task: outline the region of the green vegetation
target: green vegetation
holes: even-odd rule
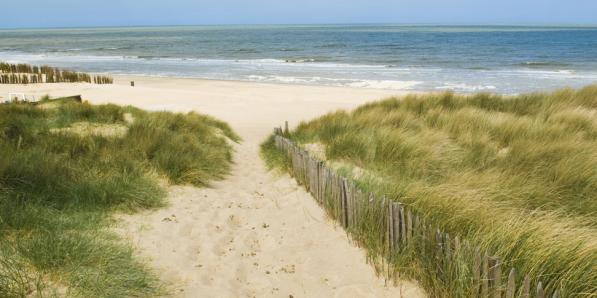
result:
[[[339,111],[301,125],[287,136],[315,154],[320,151],[328,164],[356,180],[361,188],[409,205],[426,219],[452,235],[457,235],[480,247],[482,252],[502,257],[505,269],[514,267],[520,272],[529,274],[533,280],[541,280],[549,290],[560,288],[562,297],[596,297],[597,287],[597,86],[590,86],[580,90],[565,89],[551,93],[538,93],[508,97],[488,94],[456,95],[451,93],[407,96],[403,99],[390,99],[365,105],[350,113]],[[421,250],[413,247],[388,260],[402,275],[417,279],[433,297],[475,297],[471,289],[470,259],[455,259],[451,270],[442,270],[435,259],[426,258]],[[374,255],[380,255],[383,248],[376,237],[365,237],[380,228],[378,221],[372,216],[369,224],[353,232],[356,239]],[[263,156],[271,166],[288,167],[288,161],[275,148],[272,137],[262,145]]]
[[[226,174],[231,163],[232,149],[227,140],[239,141],[227,124],[199,114],[150,113],[135,108],[110,105],[95,106],[68,100],[43,102],[36,106],[25,104],[0,104],[0,297],[51,296],[110,297],[151,296],[160,292],[159,283],[133,256],[131,248],[109,229],[113,212],[133,212],[137,210],[162,206],[165,192],[158,184],[158,180],[168,180],[172,183],[202,186]]]
[[[0,62],[0,84],[18,84],[41,83],[61,83],[66,82],[70,83],[79,82],[84,82],[98,84],[112,84],[113,80],[111,77],[98,75],[94,76],[89,75],[89,74],[60,69],[48,66],[33,66],[26,64],[11,64]]]

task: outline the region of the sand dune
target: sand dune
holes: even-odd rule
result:
[[[288,120],[292,125],[336,109],[353,107],[368,101],[398,94],[394,91],[347,88],[280,85],[188,79],[169,79],[134,77],[116,77],[116,85],[62,84],[30,85],[0,85],[0,94],[5,97],[8,92],[23,92],[40,96],[47,93],[56,96],[79,94],[94,103],[130,104],[150,110],[197,111],[212,115],[230,123],[244,140],[236,146],[235,164],[229,177],[203,189],[186,186],[169,187],[169,206],[156,211],[121,216],[116,228],[138,248],[140,258],[146,259],[168,286],[175,297],[423,297],[425,293],[414,283],[401,280],[397,286],[386,286],[384,280],[376,277],[371,266],[366,264],[364,251],[352,245],[343,231],[328,219],[312,198],[287,175],[268,172],[259,156],[259,143],[277,126]],[[136,87],[129,87],[130,80],[136,80]]]

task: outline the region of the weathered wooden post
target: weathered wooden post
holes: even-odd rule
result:
[[[476,296],[479,292],[479,287],[481,286],[482,270],[481,271],[482,264],[482,260],[480,251],[479,247],[475,247],[474,250],[473,271],[473,278],[474,284],[473,291],[474,296]]]
[[[447,263],[448,265],[451,261],[451,239],[449,234],[447,233],[445,233],[443,238],[444,248],[444,255],[447,261]]]
[[[539,298],[545,298],[545,292],[543,288],[542,282],[539,282],[537,286],[536,297]]]
[[[347,228],[348,226],[348,188],[347,179],[343,177],[341,180],[341,197],[342,217],[342,224],[344,228]]]
[[[405,208],[404,206],[400,206],[399,212],[400,214],[400,227],[401,239],[404,246],[406,246],[406,244],[407,238],[406,240],[407,234],[406,228],[405,213]]]
[[[489,277],[490,279],[489,270],[489,258],[486,254],[483,258],[482,264],[481,283],[481,297],[485,297],[483,298],[489,297]]]
[[[502,296],[501,274],[501,264],[500,259],[496,257],[493,257],[489,260],[491,260],[491,275],[492,284],[491,284],[493,292],[493,297],[496,298],[501,298]]]
[[[506,287],[506,291],[505,298],[514,298],[516,293],[515,276],[515,270],[516,269],[512,268],[509,274],[507,283]]]
[[[530,283],[530,279],[528,275],[526,275],[523,282],[522,295],[520,296],[526,298],[530,297],[530,287],[531,289]]]
[[[412,242],[413,232],[413,222],[411,208],[409,207],[407,212],[406,215],[406,234],[407,240],[408,242]]]
[[[387,219],[388,229],[388,242],[387,240],[388,248],[388,255],[391,255],[391,252],[395,250],[394,245],[394,234],[395,236],[394,227],[394,223],[393,204],[391,201],[388,205],[388,215]]]
[[[393,238],[392,236],[393,242],[393,247],[395,251],[399,248],[399,244],[401,235],[400,228],[400,204],[396,202],[391,203],[392,213],[392,224]]]

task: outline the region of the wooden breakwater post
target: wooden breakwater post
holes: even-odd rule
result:
[[[94,76],[93,78],[88,74],[46,66],[33,66],[25,64],[11,64],[0,62],[0,84],[21,84],[54,83],[68,83],[83,82],[101,84],[113,84],[113,78],[106,76]]]
[[[539,298],[552,297],[560,297],[560,291],[555,287],[550,287],[549,292],[541,281],[532,282],[530,277],[526,274],[522,280],[517,280],[517,271],[513,267],[508,271],[504,270],[504,262],[498,257],[489,255],[478,247],[461,240],[458,235],[452,236],[433,225],[410,206],[387,198],[378,199],[374,193],[361,190],[354,181],[342,176],[289,139],[288,123],[286,120],[283,127],[274,127],[274,141],[276,147],[288,156],[290,174],[309,192],[320,206],[343,227],[356,243],[362,243],[363,237],[371,237],[371,235],[364,236],[363,232],[374,234],[383,249],[378,251],[380,257],[390,264],[392,256],[410,249],[415,249],[426,258],[434,259],[439,269],[437,274],[448,274],[457,261],[468,264],[471,275],[471,296],[492,298],[535,297]],[[388,268],[386,278],[393,278],[392,271]],[[360,230],[372,226],[377,227],[377,230]],[[530,290],[533,283],[535,290]]]

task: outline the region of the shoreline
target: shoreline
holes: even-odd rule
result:
[[[135,81],[135,79],[143,80],[144,79],[153,79],[182,80],[187,80],[207,82],[212,82],[249,84],[281,86],[295,86],[316,88],[320,87],[329,88],[342,88],[362,90],[375,90],[413,94],[432,93],[442,93],[446,91],[442,90],[412,90],[408,89],[382,88],[366,87],[348,86],[317,84],[279,82],[271,81],[267,82],[263,81],[256,81],[236,79],[222,79],[193,77],[177,76],[167,76],[143,74],[123,74],[101,73],[89,73],[95,75],[103,75],[113,77],[115,81],[122,83],[121,80],[125,80],[125,84],[129,80]],[[473,93],[471,92],[463,92],[453,91],[456,93],[462,94]],[[406,84],[409,81],[394,81]]]
[[[255,144],[262,141],[273,128],[287,121],[294,125],[338,109],[351,109],[364,103],[391,97],[400,97],[410,94],[421,94],[426,92],[373,89],[366,88],[274,83],[167,77],[115,75],[113,84],[102,85],[83,83],[52,83],[21,85],[11,84],[0,84],[0,100],[12,92],[24,93],[28,96],[40,97],[46,95],[53,97],[60,97],[78,95],[93,104],[107,104],[130,105],[149,110],[165,110],[177,112],[186,112],[195,111],[208,114],[227,122],[242,135],[248,133],[253,136],[242,138]],[[135,81],[135,87],[130,86],[130,81]]]
[[[0,62],[46,65],[83,73],[115,77],[159,78],[168,79],[188,79],[210,81],[222,81],[305,86],[318,86],[400,91],[419,93],[451,91],[458,94],[487,93],[495,93],[505,95],[516,95],[535,92],[552,91],[568,87],[576,89],[597,83],[597,72],[590,68],[576,68],[564,62],[536,59],[527,59],[523,62],[497,67],[458,67],[439,65],[394,64],[390,61],[386,64],[363,64],[351,62],[312,61],[303,62],[311,59],[290,60],[277,57],[269,59],[248,58],[228,59],[196,58],[149,56],[92,55],[55,56],[51,53],[42,53],[36,58],[27,58],[31,53],[16,53],[0,51]],[[86,59],[90,58],[95,63],[109,63],[130,59],[148,62],[128,62],[120,67],[107,67],[103,71]],[[169,59],[185,63],[172,63]]]

